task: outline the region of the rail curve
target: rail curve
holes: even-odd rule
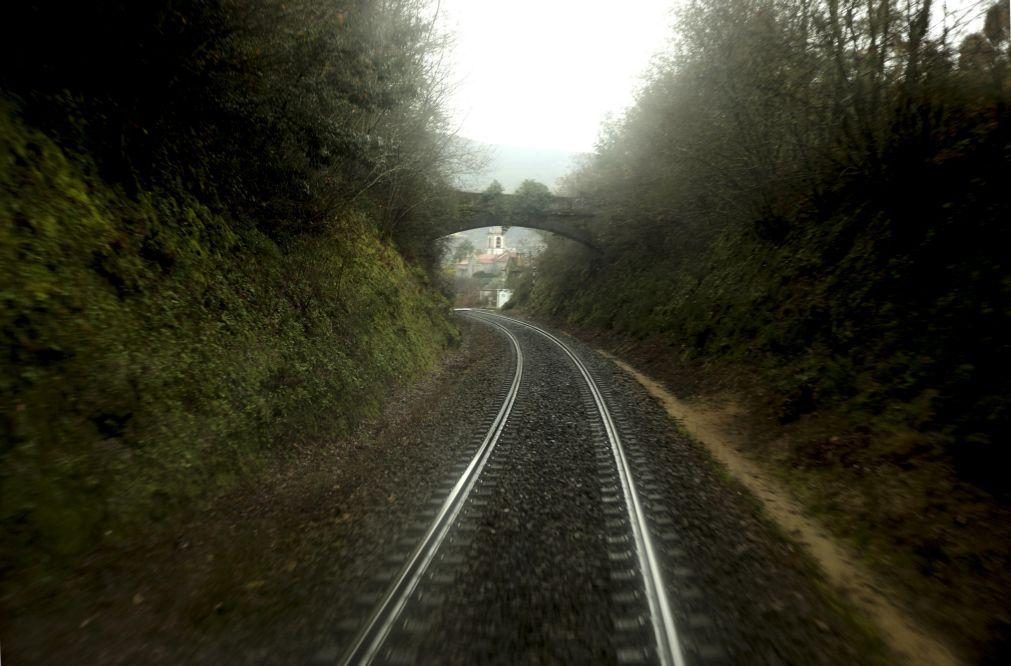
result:
[[[528,322],[486,311],[482,311],[475,316],[494,324],[494,319],[505,320],[533,331],[547,338],[559,347],[575,365],[590,389],[599,414],[605,426],[619,475],[645,586],[660,663],[683,666],[684,660],[656,551],[631,471],[621,440],[599,388],[585,365],[567,344],[549,332]]]
[[[372,662],[437,552],[474,486],[494,448],[508,419],[518,392],[523,373],[523,352],[516,337],[505,327],[493,322],[488,322],[503,332],[510,341],[515,355],[516,367],[509,391],[486,436],[473,458],[442,505],[433,523],[414,550],[388,590],[371,614],[341,661],[345,664],[368,664]]]
[[[587,385],[604,428],[620,483],[648,607],[658,662],[666,666],[684,666],[684,660],[659,562],[643,508],[619,434],[601,391],[586,365],[566,343],[548,331],[527,322],[488,311],[460,308],[459,312],[499,329],[510,342],[516,363],[513,379],[504,401],[479,448],[443,503],[434,520],[368,618],[341,660],[342,664],[369,664],[373,662],[464,506],[507,423],[518,393],[523,374],[524,356],[518,339],[505,324],[520,326],[545,338],[558,347],[573,364]]]

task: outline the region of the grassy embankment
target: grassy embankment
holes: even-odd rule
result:
[[[0,388],[4,433],[0,486],[5,595],[35,584],[51,586],[83,555],[101,544],[130,538],[257,473],[266,462],[321,437],[336,437],[379,408],[389,383],[426,371],[456,334],[448,319],[448,306],[422,270],[406,262],[363,213],[353,211],[321,231],[280,243],[249,227],[237,227],[184,194],[149,191],[132,196],[100,179],[86,158],[69,156],[45,135],[24,125],[7,105],[0,120],[0,259],[3,303],[0,320],[4,348]]]
[[[7,3],[0,11],[0,143],[0,206],[6,226],[0,231],[0,334],[8,351],[0,365],[0,406],[4,439],[0,457],[0,503],[3,615],[40,613],[39,594],[58,600],[95,554],[157,537],[158,527],[198,515],[203,500],[274,469],[270,462],[344,433],[379,407],[389,384],[426,370],[455,336],[447,304],[431,281],[436,246],[425,229],[447,212],[445,201],[456,159],[447,148],[442,69],[435,64],[446,43],[430,17],[414,0],[333,4],[307,0],[236,3],[219,0],[153,0],[140,3]]]
[[[1003,369],[1011,365],[1011,281],[1007,269],[1011,120],[1008,114],[1007,31],[997,19],[956,50],[940,41],[917,53],[905,47],[894,54],[906,68],[847,60],[831,15],[817,4],[792,13],[756,6],[754,14],[714,0],[694,3],[679,25],[680,50],[658,65],[634,108],[604,133],[596,156],[568,182],[570,193],[587,198],[601,213],[593,228],[605,250],[600,256],[560,239],[551,241],[526,298],[526,308],[599,338],[683,396],[736,401],[748,409],[752,457],[772,467],[814,513],[854,547],[882,577],[903,589],[909,604],[975,662],[1007,658],[1011,611],[1004,591],[1011,583],[1011,540],[1007,446],[1011,385]],[[854,29],[871,41],[881,38],[873,19]]]

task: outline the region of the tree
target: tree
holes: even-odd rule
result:
[[[289,239],[305,231],[317,232],[355,207],[363,208],[404,247],[426,236],[416,229],[443,216],[455,155],[442,106],[448,91],[442,54],[447,38],[435,26],[436,18],[423,0],[351,0],[261,0],[253,3],[216,0],[151,0],[143,2],[70,3],[48,0],[34,3],[5,3],[0,10],[0,94],[21,100],[25,114],[35,125],[81,141],[83,150],[96,158],[103,174],[134,190],[181,187],[274,237]]]
[[[481,208],[490,218],[497,219],[503,218],[506,214],[506,205],[503,195],[504,189],[498,180],[493,180],[485,190],[481,193]]]
[[[983,33],[993,46],[997,47],[1003,42],[1008,40],[1011,29],[1009,25],[1011,11],[1009,11],[1009,5],[1011,5],[1008,0],[1001,0],[988,9],[986,16]]]
[[[458,263],[471,255],[475,251],[475,247],[469,239],[465,238],[453,248],[452,259],[454,263]]]
[[[486,200],[493,200],[503,195],[504,189],[500,182],[495,178],[482,193],[482,198]]]
[[[508,217],[511,223],[516,226],[523,226],[523,219],[543,213],[551,204],[553,197],[548,187],[538,181],[527,179],[517,188],[510,202],[509,213]]]

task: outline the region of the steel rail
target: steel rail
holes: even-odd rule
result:
[[[492,321],[485,321],[502,331],[510,341],[516,354],[516,369],[506,398],[477,452],[442,505],[435,519],[357,635],[355,640],[341,659],[341,664],[370,664],[375,658],[460,512],[490,456],[503,430],[516,399],[522,377],[524,360],[518,340],[506,327]]]
[[[664,665],[684,666],[684,660],[658,560],[629,464],[626,458],[619,435],[600,391],[585,365],[563,341],[544,329],[523,321],[488,311],[471,311],[474,315],[490,324],[495,324],[495,319],[504,320],[527,328],[545,337],[558,346],[572,361],[583,377],[590,390],[608,436],[621,483],[641,570],[660,662]]]

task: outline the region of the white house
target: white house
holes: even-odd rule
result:
[[[504,280],[500,278],[496,278],[487,283],[480,291],[479,299],[482,306],[500,309],[509,301],[513,294],[513,290],[505,287]]]

